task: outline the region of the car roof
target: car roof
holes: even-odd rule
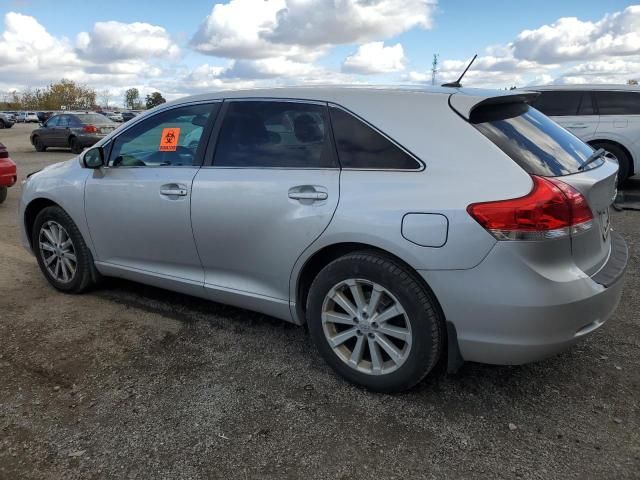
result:
[[[412,94],[439,95],[466,95],[478,98],[490,98],[505,95],[509,95],[509,91],[471,88],[457,88],[434,86],[400,85],[370,85],[357,84],[353,85],[312,85],[231,90],[223,90],[181,98],[168,103],[168,105],[229,98],[276,98],[326,101],[330,102],[343,98],[351,92],[379,98],[380,95]]]
[[[640,86],[636,85],[612,84],[569,84],[565,85],[553,85],[531,86],[525,87],[519,90],[546,91],[577,91],[575,90],[584,91],[633,91],[640,92]]]

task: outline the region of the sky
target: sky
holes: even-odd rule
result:
[[[640,79],[640,4],[614,0],[249,0],[206,1],[202,0],[111,0],[91,3],[84,0],[0,0],[0,99],[10,91],[41,88],[64,77],[90,86],[99,92],[98,99],[121,105],[125,89],[136,86],[143,95],[158,90],[168,99],[204,92],[224,89],[308,83],[432,84],[432,55],[438,54],[437,84],[456,79],[474,53],[480,55],[462,83],[466,86],[497,88],[554,83],[625,83],[630,79]]]

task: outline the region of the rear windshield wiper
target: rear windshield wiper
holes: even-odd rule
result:
[[[601,148],[591,154],[586,160],[578,169],[579,171],[583,171],[586,167],[600,158],[608,152],[605,149]]]

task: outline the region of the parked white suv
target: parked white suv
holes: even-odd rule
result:
[[[552,86],[527,87],[527,91],[538,91],[541,95],[531,104],[536,108],[595,148],[603,148],[613,154],[618,160],[620,165],[619,176],[619,183],[640,172],[640,87],[620,85],[554,85]]]

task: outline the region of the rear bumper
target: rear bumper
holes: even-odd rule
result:
[[[93,135],[89,134],[79,134],[75,136],[83,147],[88,147],[92,146],[96,143],[104,138],[106,134]]]
[[[15,163],[10,159],[0,159],[0,187],[11,187],[16,183],[17,179],[17,169]]]
[[[625,242],[617,233],[613,232],[611,256],[600,273],[591,278],[570,262],[547,270],[508,253],[508,247],[502,250],[500,242],[480,265],[470,270],[420,272],[433,290],[440,302],[448,322],[453,324],[457,332],[459,352],[463,360],[494,364],[521,364],[543,359],[563,351],[603,325],[615,311],[621,297],[628,254]],[[606,286],[595,281],[606,277]]]

